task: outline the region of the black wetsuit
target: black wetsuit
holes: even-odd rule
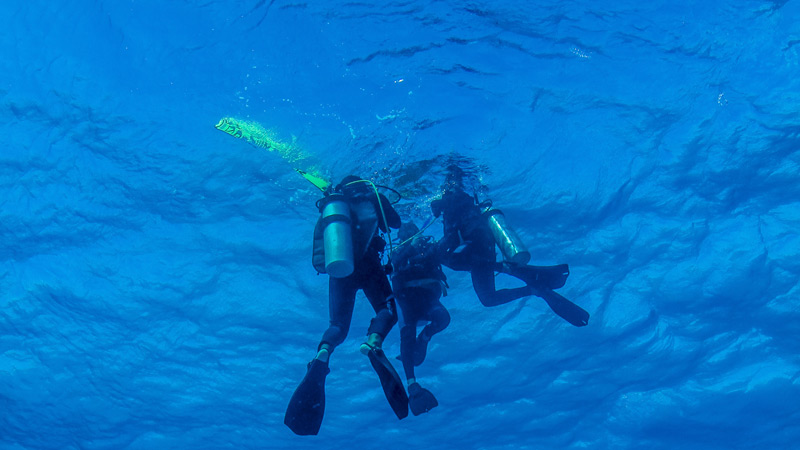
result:
[[[376,333],[384,338],[397,322],[397,312],[389,281],[381,263],[380,254],[384,251],[385,242],[378,234],[378,230],[387,231],[378,201],[380,199],[388,226],[396,229],[400,227],[401,219],[383,194],[378,196],[367,190],[346,195],[350,208],[354,255],[354,270],[352,274],[343,278],[329,277],[329,303],[330,325],[322,337],[320,345],[327,343],[331,350],[343,342],[348,334],[353,313],[356,294],[360,288],[363,292],[377,315],[371,321],[367,334]],[[319,247],[318,243],[322,234],[322,226],[319,221],[315,233],[315,248]],[[315,267],[321,271],[317,255],[315,250]]]
[[[439,299],[443,295],[446,278],[441,268],[438,246],[430,237],[420,237],[399,248],[392,256],[393,271],[392,284],[402,314],[403,324],[401,331],[401,358],[407,378],[414,378],[415,352],[417,341],[416,328],[419,321],[430,321],[420,333],[420,339],[429,340],[435,334],[445,329],[450,324],[450,315]]]
[[[367,342],[360,348],[369,347],[365,353],[378,376],[387,399],[392,409],[400,420],[408,415],[410,401],[402,382],[380,347],[378,336],[381,342],[397,321],[395,303],[389,282],[380,259],[385,243],[377,231],[401,226],[400,217],[384,196],[365,188],[364,183],[369,183],[356,176],[348,176],[327,196],[317,205],[324,214],[317,222],[314,232],[312,263],[319,273],[326,272],[325,257],[325,229],[335,223],[345,225],[349,220],[353,254],[353,273],[341,278],[331,276],[329,280],[329,305],[330,323],[321,340],[316,357],[309,363],[306,374],[291,396],[283,421],[297,435],[317,435],[322,424],[325,407],[325,381],[329,371],[329,357],[334,348],[344,341],[350,329],[356,294],[359,289],[363,290],[376,314],[370,323]],[[332,229],[337,234],[328,237],[328,242],[342,243],[344,234]],[[414,408],[428,408],[433,407],[415,399]],[[414,391],[418,396],[426,394],[422,389]],[[346,202],[347,208],[338,202]]]
[[[475,199],[462,190],[451,190],[444,193],[441,199],[434,200],[430,205],[435,216],[443,215],[444,237],[440,240],[443,252],[443,264],[453,270],[470,272],[474,289],[481,303],[486,306],[500,305],[532,294],[533,290],[528,286],[510,289],[495,289],[495,271],[501,271],[517,276],[496,262],[495,243],[487,219],[481,212]]]

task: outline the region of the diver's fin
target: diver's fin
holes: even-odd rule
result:
[[[507,263],[503,263],[497,270],[509,274],[522,280],[527,284],[537,286],[544,286],[550,289],[557,289],[563,287],[566,282],[569,275],[569,268],[567,264],[563,264],[552,266],[537,266],[525,265],[519,266]]]
[[[463,239],[462,235],[460,230],[457,230],[457,234],[459,239],[459,244],[451,253],[455,254],[459,254],[463,252],[471,243],[471,241],[467,241]]]
[[[327,189],[331,186],[330,182],[315,174],[304,171],[299,169],[294,169],[308,181],[323,192],[327,191]]]
[[[325,379],[330,370],[327,363],[315,358],[308,366],[307,373],[293,394],[286,411],[284,422],[296,435],[317,435],[322,424],[325,406]]]
[[[459,254],[463,252],[467,247],[469,243],[470,242],[466,242],[458,246],[453,250],[452,251],[453,254]]]
[[[412,414],[416,416],[429,411],[438,405],[437,400],[431,392],[423,388],[417,383],[410,384],[408,389],[409,395],[409,404]]]
[[[559,264],[561,265],[549,266],[530,266],[537,275],[542,284],[543,284],[551,289],[558,289],[564,286],[570,273],[569,268],[567,264]]]
[[[400,419],[407,417],[408,413],[408,404],[409,400],[402,382],[399,376],[383,352],[381,348],[371,348],[367,355],[372,366],[378,375],[386,397],[396,416]]]
[[[590,317],[589,313],[580,307],[554,291],[545,287],[537,287],[535,294],[545,300],[550,308],[558,315],[576,327],[586,326]]]

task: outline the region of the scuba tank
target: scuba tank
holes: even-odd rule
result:
[[[324,240],[325,270],[331,277],[342,278],[349,276],[354,270],[354,263],[350,207],[343,194],[333,193],[322,199],[319,206],[321,213],[321,221],[324,228]]]
[[[484,213],[488,220],[488,224],[492,234],[506,261],[514,264],[523,265],[527,264],[532,257],[516,233],[506,223],[504,214],[499,209],[490,209]]]

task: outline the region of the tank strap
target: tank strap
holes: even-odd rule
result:
[[[343,222],[348,224],[352,224],[352,220],[348,215],[340,214],[331,214],[327,216],[320,218],[323,228],[332,222]]]

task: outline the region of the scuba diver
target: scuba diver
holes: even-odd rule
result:
[[[401,340],[401,359],[408,384],[409,405],[412,413],[416,416],[426,412],[439,405],[436,398],[416,381],[413,367],[421,365],[426,356],[428,343],[433,335],[444,330],[450,324],[450,315],[439,300],[441,296],[446,295],[446,278],[441,267],[438,246],[431,236],[422,236],[418,227],[411,222],[402,224],[398,234],[401,243],[391,256],[393,289],[402,315]],[[430,321],[417,336],[417,324],[422,321]]]
[[[345,177],[333,190],[328,190],[318,204],[321,214],[315,227],[312,264],[319,273],[329,273],[329,303],[330,325],[323,335],[316,355],[308,365],[307,373],[293,394],[287,409],[284,422],[297,435],[316,435],[320,429],[325,407],[325,380],[329,371],[329,358],[334,349],[345,340],[351,324],[356,293],[359,289],[363,291],[376,314],[370,323],[366,342],[361,345],[361,352],[367,356],[378,375],[387,400],[399,419],[408,416],[408,399],[402,381],[386,357],[381,347],[383,340],[397,321],[395,301],[381,258],[386,243],[378,231],[389,233],[389,228],[400,228],[401,219],[388,200],[371,182],[352,175]]]
[[[527,266],[530,256],[518,236],[506,224],[501,210],[491,208],[491,201],[478,202],[477,196],[470,196],[464,190],[464,171],[456,165],[449,165],[442,196],[430,204],[435,217],[443,216],[443,238],[439,241],[443,254],[443,264],[453,270],[470,272],[474,289],[481,303],[488,307],[501,305],[526,296],[535,295],[545,300],[549,307],[558,315],[573,325],[580,327],[588,324],[589,313],[554,291],[564,285],[569,274],[568,264],[552,266]],[[495,272],[504,273],[519,279],[527,284],[523,287],[508,289],[496,289]],[[505,261],[496,262],[495,244],[500,247]]]

